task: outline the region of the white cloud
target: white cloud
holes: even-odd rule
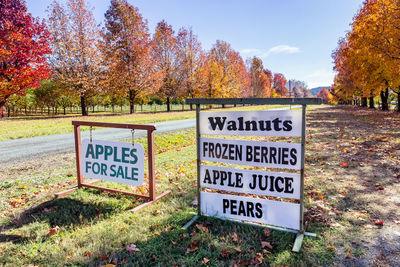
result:
[[[294,46],[284,45],[279,45],[271,48],[265,53],[264,52],[263,57],[267,57],[272,54],[286,53],[291,54],[298,53],[301,51],[300,48]]]
[[[332,70],[320,69],[319,70],[315,70],[305,77],[307,81],[309,87],[312,88],[320,86],[330,86],[333,82],[333,81],[335,74]]]

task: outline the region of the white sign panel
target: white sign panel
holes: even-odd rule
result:
[[[300,110],[283,110],[281,111],[242,111],[220,112],[201,112],[199,118],[201,127],[200,128],[200,135],[246,135],[269,136],[301,136],[302,132],[302,114]]]
[[[82,141],[81,150],[81,169],[84,177],[98,179],[125,184],[135,186],[139,186],[143,184],[144,176],[144,147],[140,144],[135,144],[124,142],[115,142],[100,140],[91,140],[86,139]]]
[[[293,143],[271,142],[248,141],[208,138],[200,138],[200,159],[209,161],[261,167],[278,168],[283,168],[300,170],[301,166],[301,144]]]
[[[243,193],[295,199],[300,199],[300,175],[291,173],[268,172],[262,171],[248,170],[211,166],[203,166],[200,167],[200,186],[213,189]]]
[[[283,202],[264,199],[253,198],[233,195],[220,194],[205,192],[201,192],[200,199],[201,197],[200,208],[202,213],[206,215],[223,218],[243,220],[278,226],[299,230],[300,220],[300,205],[295,203]]]

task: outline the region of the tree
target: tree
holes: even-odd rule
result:
[[[66,9],[54,0],[49,9],[49,27],[51,35],[53,53],[50,58],[50,62],[55,71],[55,78],[60,82],[72,88],[80,98],[82,114],[83,116],[87,115],[86,103],[87,97],[90,93],[98,88],[98,81],[101,68],[100,67],[101,60],[98,48],[99,34],[99,29],[96,23],[91,10],[85,0],[68,0]]]
[[[178,74],[181,78],[179,94],[183,97],[189,97],[193,98],[200,95],[201,91],[204,86],[205,78],[204,68],[205,60],[204,53],[201,48],[201,45],[197,38],[197,36],[193,34],[192,29],[181,28],[178,33],[177,38],[177,51],[176,55],[177,59]],[[191,107],[192,110],[192,104]]]
[[[249,80],[246,68],[242,58],[241,57],[238,52],[234,51],[231,47],[229,43],[223,41],[217,40],[208,54],[208,64],[209,64],[207,96],[210,97],[221,97],[225,98],[230,97],[240,97],[247,92],[249,85]]]
[[[130,107],[130,113],[134,113],[134,106],[135,102],[146,97],[146,95],[153,93],[160,85],[160,72],[156,72],[155,63],[152,57],[152,45],[148,31],[147,22],[139,12],[138,8],[131,5],[125,0],[112,0],[110,6],[105,15],[106,19],[105,28],[101,48],[107,69],[106,86],[113,96],[118,95],[118,91],[128,96]]]
[[[26,4],[24,0],[0,0],[0,111],[7,102],[10,96],[15,94],[23,96],[25,89],[40,86],[40,80],[49,78],[50,73],[50,69],[45,57],[51,52],[48,40],[49,38],[49,33],[44,22],[40,21],[27,12]]]
[[[164,76],[163,81],[158,93],[164,99],[166,99],[167,109],[168,113],[170,110],[170,104],[171,98],[177,96],[178,90],[181,80],[178,74],[177,59],[177,39],[174,35],[174,31],[171,25],[168,24],[163,20],[157,24],[157,25],[153,39],[154,46],[153,53],[157,66],[158,70],[163,72]]]
[[[250,97],[271,97],[271,82],[265,70],[264,69],[263,63],[261,59],[256,57],[252,57],[254,58],[248,60],[248,70],[250,81]]]
[[[281,96],[281,97],[285,97],[288,91],[286,87],[286,86],[287,81],[284,75],[280,73],[275,73],[273,76],[273,88],[277,94]]]
[[[316,96],[322,99],[322,102],[325,104],[332,104],[333,99],[332,95],[329,91],[328,89],[324,88],[322,88],[317,94]]]

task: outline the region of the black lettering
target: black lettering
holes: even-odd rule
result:
[[[210,123],[212,130],[215,130],[218,125],[219,130],[222,130],[226,120],[226,117],[218,117],[212,118],[214,117],[208,117],[208,119]],[[220,120],[223,119],[223,121]]]
[[[290,164],[292,165],[296,165],[297,161],[297,150],[294,148],[293,147],[290,151],[290,155],[292,159],[290,160]]]
[[[227,130],[231,131],[235,131],[237,130],[236,123],[235,121],[228,121],[227,126]]]
[[[251,121],[246,121],[245,124],[245,128],[246,126],[245,130],[248,131],[257,131],[257,122],[253,120]]]
[[[274,181],[275,177],[273,176],[269,176],[270,180],[270,184],[269,182],[270,186],[270,190],[268,191],[273,192],[275,191],[274,188]]]
[[[236,179],[236,187],[239,188],[243,188],[242,177],[243,179],[243,174],[241,173],[235,173]]]
[[[263,214],[262,209],[262,204],[260,203],[256,203],[255,207],[256,209],[255,217],[256,216],[258,218],[262,218]]]
[[[209,171],[207,168],[205,171],[205,174],[203,182],[204,183],[212,184],[212,183]]]
[[[275,147],[270,147],[270,150],[269,163],[273,163],[276,164],[277,162],[276,158],[276,154],[277,152]]]
[[[254,162],[260,162],[260,157],[259,159],[260,153],[260,146],[254,146]]]
[[[221,145],[220,143],[216,143],[215,146],[215,154],[216,158],[219,158],[217,159],[221,158],[221,154],[222,150]]]
[[[237,215],[237,201],[235,200],[230,200],[230,204],[231,210],[230,208],[231,214],[236,215]]]
[[[275,182],[275,188],[277,192],[281,192],[285,189],[283,187],[284,179],[282,177],[276,177]],[[282,187],[279,186],[279,182],[281,182],[282,186]]]
[[[213,170],[213,184],[217,184],[216,180],[219,179],[219,172],[217,170]]]
[[[266,190],[268,186],[268,176],[258,175],[259,181],[259,186],[260,190]],[[263,179],[265,181],[264,184],[263,186],[263,181],[262,183]]]
[[[243,118],[244,117],[240,117],[238,118],[239,124],[238,130],[241,131],[243,131],[244,130],[243,123],[244,125]]]
[[[254,219],[254,210],[253,212],[254,207],[254,203],[250,202],[245,203],[247,204],[247,217],[253,217]]]
[[[272,121],[274,125],[274,130],[277,131],[281,131],[282,129],[281,127],[280,129],[280,124],[282,121],[278,119],[280,118],[277,118]]]
[[[281,164],[283,164],[287,165],[289,163],[287,159],[289,155],[288,156],[289,149],[287,148],[282,148],[282,155],[281,153],[282,157]]]
[[[230,200],[226,199],[221,200],[223,201],[223,213],[226,213],[226,211],[229,207],[229,201]]]
[[[228,159],[227,155],[226,154],[227,148],[228,150],[228,145],[226,144],[222,144],[222,146],[224,149],[222,155],[223,153],[222,158],[224,159]]]
[[[283,131],[291,131],[292,129],[292,122],[291,120],[287,120],[283,122]]]
[[[252,157],[252,146],[246,146],[246,161],[251,162],[253,158]]]
[[[246,212],[245,205],[243,201],[240,201],[239,204],[239,208],[238,215],[246,216]]]
[[[269,162],[267,158],[268,154],[268,148],[266,147],[261,147],[261,162],[267,163]]]
[[[256,183],[257,175],[255,174],[252,175],[253,179],[253,183],[250,182],[249,187],[251,189],[255,189],[256,185]]]
[[[259,127],[260,131],[269,131],[273,130],[271,128],[271,121],[259,121]]]
[[[285,177],[284,180],[285,178],[285,191],[283,192],[293,194],[294,191],[292,187],[293,178],[289,177]]]

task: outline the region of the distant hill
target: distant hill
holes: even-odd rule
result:
[[[314,96],[318,94],[319,91],[323,88],[325,88],[329,90],[330,88],[330,86],[320,86],[322,87],[317,87],[310,89],[311,92]]]

